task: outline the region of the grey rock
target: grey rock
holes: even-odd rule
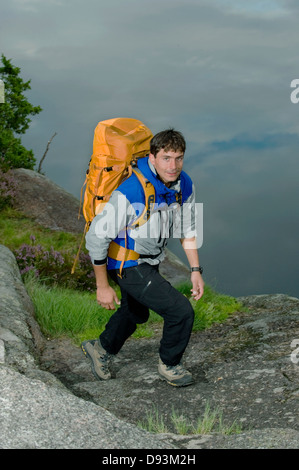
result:
[[[77,397],[51,373],[41,369],[34,339],[31,333],[33,324],[35,333],[38,327],[33,317],[33,308],[21,280],[14,256],[6,247],[0,244],[0,288],[5,302],[1,303],[0,316],[0,449],[45,448],[49,449],[64,448],[125,449],[136,448],[161,449],[174,448],[161,438],[120,420],[96,404]]]
[[[141,430],[134,426],[116,419],[112,414],[97,405],[74,396],[63,389],[47,385],[40,380],[34,380],[20,374],[11,368],[1,366],[0,371],[0,400],[1,404],[0,411],[1,420],[0,433],[0,448],[5,449],[136,449],[144,448],[151,449],[163,449],[173,447],[164,443],[162,439]]]
[[[82,214],[80,220],[78,217],[80,204],[79,200],[42,174],[28,169],[20,168],[9,170],[17,184],[15,200],[15,206],[28,216],[33,218],[36,222],[52,230],[64,231],[78,233],[83,232],[85,221]]]
[[[298,417],[299,383],[299,366],[291,360],[292,340],[299,337],[298,300],[284,295],[263,296],[263,307],[258,296],[242,300],[249,310],[233,314],[224,324],[215,325],[207,330],[192,334],[185,356],[186,365],[195,378],[195,385],[180,389],[171,387],[160,380],[157,371],[160,330],[154,338],[140,340],[130,339],[111,363],[112,380],[100,383],[92,375],[89,361],[70,343],[53,341],[43,353],[41,360],[49,361],[49,357],[55,358],[50,370],[59,377],[74,394],[103,406],[116,416],[132,424],[145,421],[146,413],[159,414],[167,429],[167,439],[179,448],[298,448],[299,421]],[[197,435],[180,436],[174,427],[171,417],[174,410],[177,415],[182,416],[195,426],[198,419],[202,417],[208,403],[212,411],[217,408],[221,409],[224,428],[228,428],[235,422],[241,426],[241,434],[223,435],[214,431],[208,435]]]
[[[0,341],[0,364],[3,364],[5,361],[5,349],[4,342],[1,338]]]

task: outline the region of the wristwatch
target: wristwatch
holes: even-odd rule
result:
[[[200,272],[201,275],[203,272],[203,267],[199,266],[200,267],[191,267],[191,273],[195,271]]]

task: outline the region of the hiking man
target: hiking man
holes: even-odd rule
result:
[[[95,216],[86,235],[86,246],[89,252],[95,272],[97,289],[97,302],[106,309],[115,309],[115,304],[120,306],[109,320],[98,340],[84,341],[81,346],[83,351],[91,361],[93,372],[97,378],[105,380],[111,378],[108,366],[109,356],[117,354],[125,342],[134,332],[138,324],[147,322],[150,308],[164,318],[163,333],[159,350],[158,372],[161,378],[174,386],[186,386],[193,383],[193,376],[182,366],[181,359],[190,339],[194,318],[194,311],[188,299],[159,274],[158,267],[165,255],[164,250],[168,239],[179,227],[181,231],[179,237],[191,268],[192,295],[195,300],[199,300],[204,292],[204,286],[196,242],[194,186],[190,178],[182,169],[186,145],[183,134],[170,128],[157,134],[150,141],[150,155],[137,160],[138,169],[155,188],[155,205],[147,222],[141,227],[133,227],[132,223],[144,206],[144,192],[137,177],[133,174],[114,190],[104,211]],[[120,250],[125,249],[136,256],[128,256],[123,263],[115,254],[119,251],[111,249],[112,244]],[[121,287],[121,303],[113,287],[109,285],[107,271],[112,279]],[[182,208],[188,208],[188,216],[183,216],[187,211]]]

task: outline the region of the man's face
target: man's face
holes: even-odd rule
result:
[[[166,150],[162,149],[154,156],[153,154],[149,154],[149,159],[155,168],[163,183],[167,186],[178,178],[182,170],[183,164],[184,154],[180,151],[175,152],[171,150]]]

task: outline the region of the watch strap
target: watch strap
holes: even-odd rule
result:
[[[200,272],[201,275],[203,272],[203,268],[200,266],[198,267],[191,267],[191,272]]]

